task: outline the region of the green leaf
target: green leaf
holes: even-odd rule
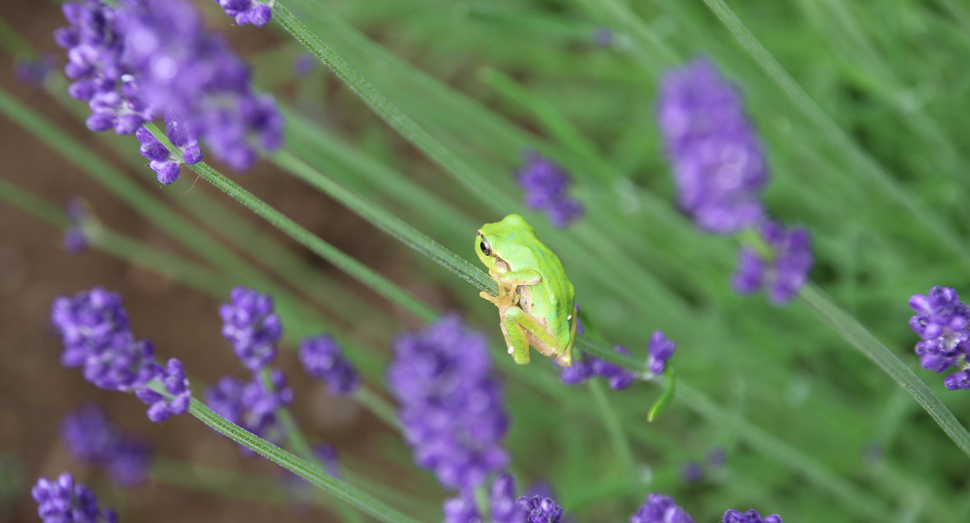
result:
[[[672,402],[676,395],[676,372],[672,366],[668,366],[667,371],[663,374],[667,377],[664,391],[651,408],[647,416],[647,421],[652,422],[658,418],[667,408]]]

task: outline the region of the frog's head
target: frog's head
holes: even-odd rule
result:
[[[503,252],[514,250],[529,236],[534,236],[534,230],[520,215],[512,214],[505,217],[501,222],[485,224],[478,231],[476,237],[475,251],[480,259],[490,270],[500,273],[508,271],[512,268],[503,256]]]

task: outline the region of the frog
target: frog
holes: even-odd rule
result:
[[[479,295],[494,304],[499,310],[501,328],[509,353],[518,365],[530,364],[530,346],[545,356],[554,357],[560,366],[567,367],[572,365],[579,318],[576,307],[574,286],[567,277],[561,261],[555,253],[539,239],[534,228],[520,215],[510,214],[498,222],[484,224],[477,232],[474,250],[499,288],[497,296],[484,291]]]

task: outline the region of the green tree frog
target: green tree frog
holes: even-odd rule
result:
[[[574,287],[566,276],[559,258],[538,238],[534,229],[520,215],[510,214],[500,222],[483,225],[477,233],[475,250],[479,258],[488,267],[489,275],[498,283],[499,295],[495,296],[481,291],[480,296],[496,305],[499,310],[501,327],[509,353],[517,364],[524,365],[530,362],[529,345],[547,357],[555,357],[561,366],[571,366],[578,322]]]

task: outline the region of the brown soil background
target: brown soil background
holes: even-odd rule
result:
[[[180,357],[191,373],[211,383],[227,372],[243,377],[246,371],[232,358],[229,344],[219,336],[218,301],[93,249],[75,257],[61,250],[61,231],[5,203],[0,203],[0,456],[8,458],[0,477],[21,480],[19,496],[0,503],[0,521],[39,522],[29,489],[39,476],[53,477],[68,470],[96,491],[104,503],[118,507],[123,523],[142,521],[324,521],[336,519],[328,512],[228,499],[218,495],[194,492],[152,481],[123,493],[113,488],[103,473],[74,460],[57,434],[61,417],[91,400],[102,404],[118,426],[152,441],[160,456],[276,478],[278,468],[259,458],[245,460],[234,445],[189,416],[178,417],[153,425],[144,415],[145,406],[131,395],[103,391],[84,381],[79,370],[62,368],[58,360],[61,349],[49,323],[50,303],[55,297],[100,285],[122,293],[136,335],[153,340],[161,357]],[[7,118],[0,116],[0,155],[3,178],[60,206],[74,195],[85,198],[105,225],[162,249],[179,254],[176,243],[149,224],[60,155]],[[323,238],[398,282],[407,283],[409,270],[402,268],[398,246],[355,216],[263,162],[239,182]],[[342,453],[360,456],[390,437],[381,424],[350,401],[333,399],[301,372],[294,354],[283,353],[278,360],[297,392],[296,413],[315,437],[332,442]],[[62,65],[65,53],[52,42],[51,31],[65,24],[57,4],[38,0],[8,0],[0,3],[0,16],[40,51],[56,53]],[[15,82],[10,69],[15,57],[0,51],[0,87],[109,159],[113,158],[87,129],[42,92]],[[233,28],[230,38],[234,48],[243,55],[275,45],[273,34],[248,28]],[[144,173],[135,173],[114,162],[133,178],[154,190]],[[325,264],[318,264],[334,278],[347,279]],[[272,230],[310,260],[313,256]],[[202,180],[192,190],[214,191]],[[433,289],[422,289],[425,294],[437,295]]]

